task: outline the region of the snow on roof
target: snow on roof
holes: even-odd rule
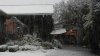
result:
[[[57,29],[53,30],[50,34],[61,34],[66,32],[66,29],[62,28],[61,29]]]
[[[36,14],[34,15],[38,14],[36,15],[41,14],[52,14],[54,11],[53,5],[27,5],[23,6],[21,5],[17,6],[13,5],[15,6],[0,6],[0,9],[6,13],[11,15],[18,14],[30,14],[28,15]]]
[[[54,4],[60,2],[62,0],[0,0],[0,5],[15,5],[28,4]]]

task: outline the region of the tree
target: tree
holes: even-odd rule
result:
[[[90,46],[92,51],[97,52],[98,52],[99,48],[99,43],[100,37],[99,39],[100,35],[99,37],[100,33],[100,18],[99,20],[100,16],[100,0],[69,0],[67,3],[63,2],[61,2],[61,3],[57,5],[59,9],[58,12],[56,9],[55,14],[60,11],[59,15],[62,20],[64,20],[62,19],[66,20],[66,24],[65,24],[67,28],[76,27],[80,28],[79,29],[79,32],[82,34],[78,34],[80,35],[79,38],[80,38],[79,44],[81,43],[80,40],[81,41],[86,38],[88,41],[89,39],[89,43],[88,43]],[[82,33],[83,31],[85,33]]]
[[[78,38],[79,42],[78,40],[77,44],[81,44],[83,42],[81,42],[83,38],[83,26],[84,20],[83,19],[85,15],[89,13],[89,7],[87,3],[85,2],[87,1],[81,0],[70,0],[67,2],[62,1],[61,3],[55,5],[55,11],[54,15],[56,15],[56,17],[54,17],[54,21],[56,18],[56,21],[60,22],[64,20],[65,20],[64,23],[65,21],[64,27],[67,28],[67,29],[76,27],[78,29],[79,37]]]
[[[100,38],[99,38],[100,36],[99,35],[100,33],[99,32],[100,32],[99,26],[100,27],[100,19],[99,18],[100,18],[100,14],[99,14],[100,13],[100,5],[99,4],[100,4],[100,1],[99,0],[90,0],[90,13],[87,15],[86,19],[87,21],[85,22],[84,27],[86,29],[87,29],[86,32],[88,32],[89,33],[89,35],[86,34],[85,35],[87,35],[89,37],[90,41],[89,44],[90,44],[90,46],[93,53],[98,54],[99,53],[99,40],[100,40]],[[89,30],[89,31],[88,31]]]

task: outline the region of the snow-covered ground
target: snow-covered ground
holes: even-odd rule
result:
[[[54,50],[46,50],[40,49],[42,50],[32,51],[23,51],[11,52],[5,51],[7,52],[0,52],[0,56],[46,56],[49,52],[52,53],[50,52]]]
[[[42,49],[35,51],[23,51],[11,52],[6,51],[8,52],[0,52],[0,56],[97,56],[95,55],[90,53],[89,50],[81,48],[67,48],[65,49],[52,49],[46,50]]]
[[[91,53],[90,52],[88,49],[78,48],[68,48],[64,49],[60,49],[54,50],[46,55],[47,56],[97,56]]]

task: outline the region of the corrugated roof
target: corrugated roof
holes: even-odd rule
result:
[[[35,14],[39,15],[40,14],[52,14],[54,11],[53,5],[28,5],[22,6],[24,5],[20,5],[18,6],[0,6],[0,9],[6,13],[9,14],[14,14],[12,15],[17,14],[29,14],[30,15]]]

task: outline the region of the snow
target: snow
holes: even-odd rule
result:
[[[60,2],[62,0],[0,0],[0,5],[15,5],[28,4],[54,4]]]
[[[89,52],[90,51],[85,49],[81,48],[83,49],[79,48],[70,48],[66,49],[57,49],[50,52],[45,56],[97,56],[93,54]]]
[[[57,29],[53,30],[50,34],[61,34],[66,32],[66,29],[62,28],[61,29]]]
[[[46,50],[40,49],[42,50],[32,51],[23,51],[11,52],[5,51],[7,52],[0,52],[0,56],[45,56],[50,52],[53,50]]]
[[[27,50],[35,51],[40,49],[44,49],[40,46],[36,46],[28,45],[23,45],[25,46],[20,46],[19,49],[22,50],[22,49]]]
[[[77,47],[79,48],[73,47],[75,48],[69,47],[71,48],[67,47],[69,48],[59,49],[50,49],[46,50],[42,49],[35,51],[23,51],[11,52],[5,51],[7,52],[0,52],[0,56],[97,56],[95,55],[91,53],[90,53],[88,49],[81,48]]]
[[[32,52],[26,51],[22,51],[24,52],[18,51],[20,52],[13,52],[15,53],[11,52],[2,52],[1,51],[0,56],[44,56],[46,54],[40,51]]]
[[[0,6],[0,9],[6,13],[9,14],[14,14],[12,15],[17,14],[52,14],[54,10],[53,7],[53,5],[33,5],[29,6]]]
[[[13,15],[25,15],[23,14],[28,15],[35,15],[33,14],[38,15],[39,15],[43,14],[41,15],[46,14],[52,14],[54,11],[53,5],[56,3],[60,2],[62,0],[1,0],[0,3],[0,10],[1,10],[8,14]]]

